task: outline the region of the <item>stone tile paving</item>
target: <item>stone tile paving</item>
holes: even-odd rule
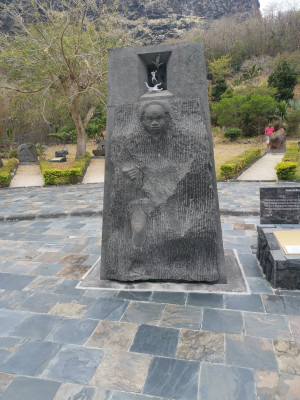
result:
[[[152,292],[91,289],[75,289],[83,274],[91,267],[101,250],[101,216],[83,216],[37,220],[1,221],[0,255],[0,400],[76,400],[165,400],[178,399],[197,400],[300,399],[300,292],[275,290],[266,283],[253,253],[255,249],[257,216],[230,216],[222,215],[224,242],[237,250],[249,288],[249,294]],[[77,191],[85,198],[80,186]],[[58,187],[58,191],[63,197],[63,191]],[[88,198],[90,188],[86,185]]]

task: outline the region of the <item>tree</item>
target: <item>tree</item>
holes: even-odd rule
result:
[[[220,78],[223,78],[228,75],[232,72],[232,69],[230,65],[231,61],[231,57],[227,56],[222,56],[219,58],[209,62],[209,68],[213,76],[213,79],[216,80]]]
[[[121,47],[128,43],[128,36],[121,27],[120,19],[101,2],[98,6],[94,0],[29,0],[25,2],[21,0],[13,0],[7,4],[2,4],[0,11],[11,24],[10,32],[0,34],[0,68],[2,72],[1,85],[5,90],[18,92],[28,96],[42,96],[44,105],[50,101],[55,108],[65,108],[72,118],[76,127],[77,135],[77,156],[85,156],[86,146],[86,134],[85,129],[99,102],[105,103],[106,96],[107,62],[108,50],[117,47]]]
[[[217,79],[216,83],[213,88],[212,91],[212,100],[215,101],[219,101],[221,97],[221,96],[227,89],[227,84],[224,78],[220,78],[218,79]]]
[[[277,66],[273,72],[273,73],[269,75],[268,80],[268,85],[277,89],[278,93],[276,98],[280,101],[284,100],[287,101],[293,98],[293,91],[295,86],[297,82],[297,73],[294,69],[286,60],[282,60]]]

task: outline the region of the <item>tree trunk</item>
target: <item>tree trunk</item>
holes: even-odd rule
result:
[[[71,112],[72,118],[75,124],[77,133],[77,147],[76,158],[81,156],[85,156],[86,154],[86,134],[84,126],[81,118],[80,113],[77,107],[77,105],[74,105],[71,110]]]
[[[83,123],[84,128],[86,128],[90,120],[93,116],[94,113],[96,109],[96,107],[94,106],[90,108],[85,117]]]

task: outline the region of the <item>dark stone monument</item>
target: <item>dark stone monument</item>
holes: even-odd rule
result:
[[[66,156],[68,153],[68,151],[67,150],[64,150],[60,151],[56,151],[55,153],[55,157],[62,157],[66,158]]]
[[[101,279],[128,281],[151,280],[161,281],[212,282],[226,282],[226,275],[214,164],[206,81],[205,61],[202,42],[194,43],[115,50],[111,51],[109,57],[109,84],[108,97],[106,163],[101,266]]]
[[[277,131],[273,133],[269,136],[270,144],[270,152],[273,153],[279,153],[283,152],[284,153],[286,149],[286,133],[283,127],[280,127]]]
[[[29,143],[30,144],[21,144],[18,148],[18,159],[20,164],[25,164],[38,163],[36,148],[33,144]]]
[[[258,242],[257,257],[268,281],[276,288],[278,287],[286,289],[300,289],[300,254],[286,254],[280,244],[275,235],[276,231],[293,230],[298,231],[300,222],[300,187],[273,187],[269,188],[260,188],[260,220],[261,224],[267,224],[257,227],[258,235]]]
[[[98,157],[101,156],[105,156],[105,140],[101,140],[96,150],[93,150],[93,152],[94,156]]]
[[[260,224],[300,224],[300,187],[270,187],[268,188],[260,188]]]

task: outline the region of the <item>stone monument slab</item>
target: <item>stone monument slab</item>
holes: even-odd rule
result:
[[[260,188],[260,224],[300,224],[300,187],[270,187],[268,188]]]
[[[25,144],[22,144],[19,146],[17,151],[19,163],[22,164],[38,163],[37,153],[36,148],[33,144],[29,143]]]
[[[151,280],[155,281],[216,282],[226,282],[226,275],[214,164],[206,81],[205,61],[202,42],[183,44],[112,50],[109,56],[109,73],[105,179],[101,268],[100,277],[106,280],[135,281]]]

